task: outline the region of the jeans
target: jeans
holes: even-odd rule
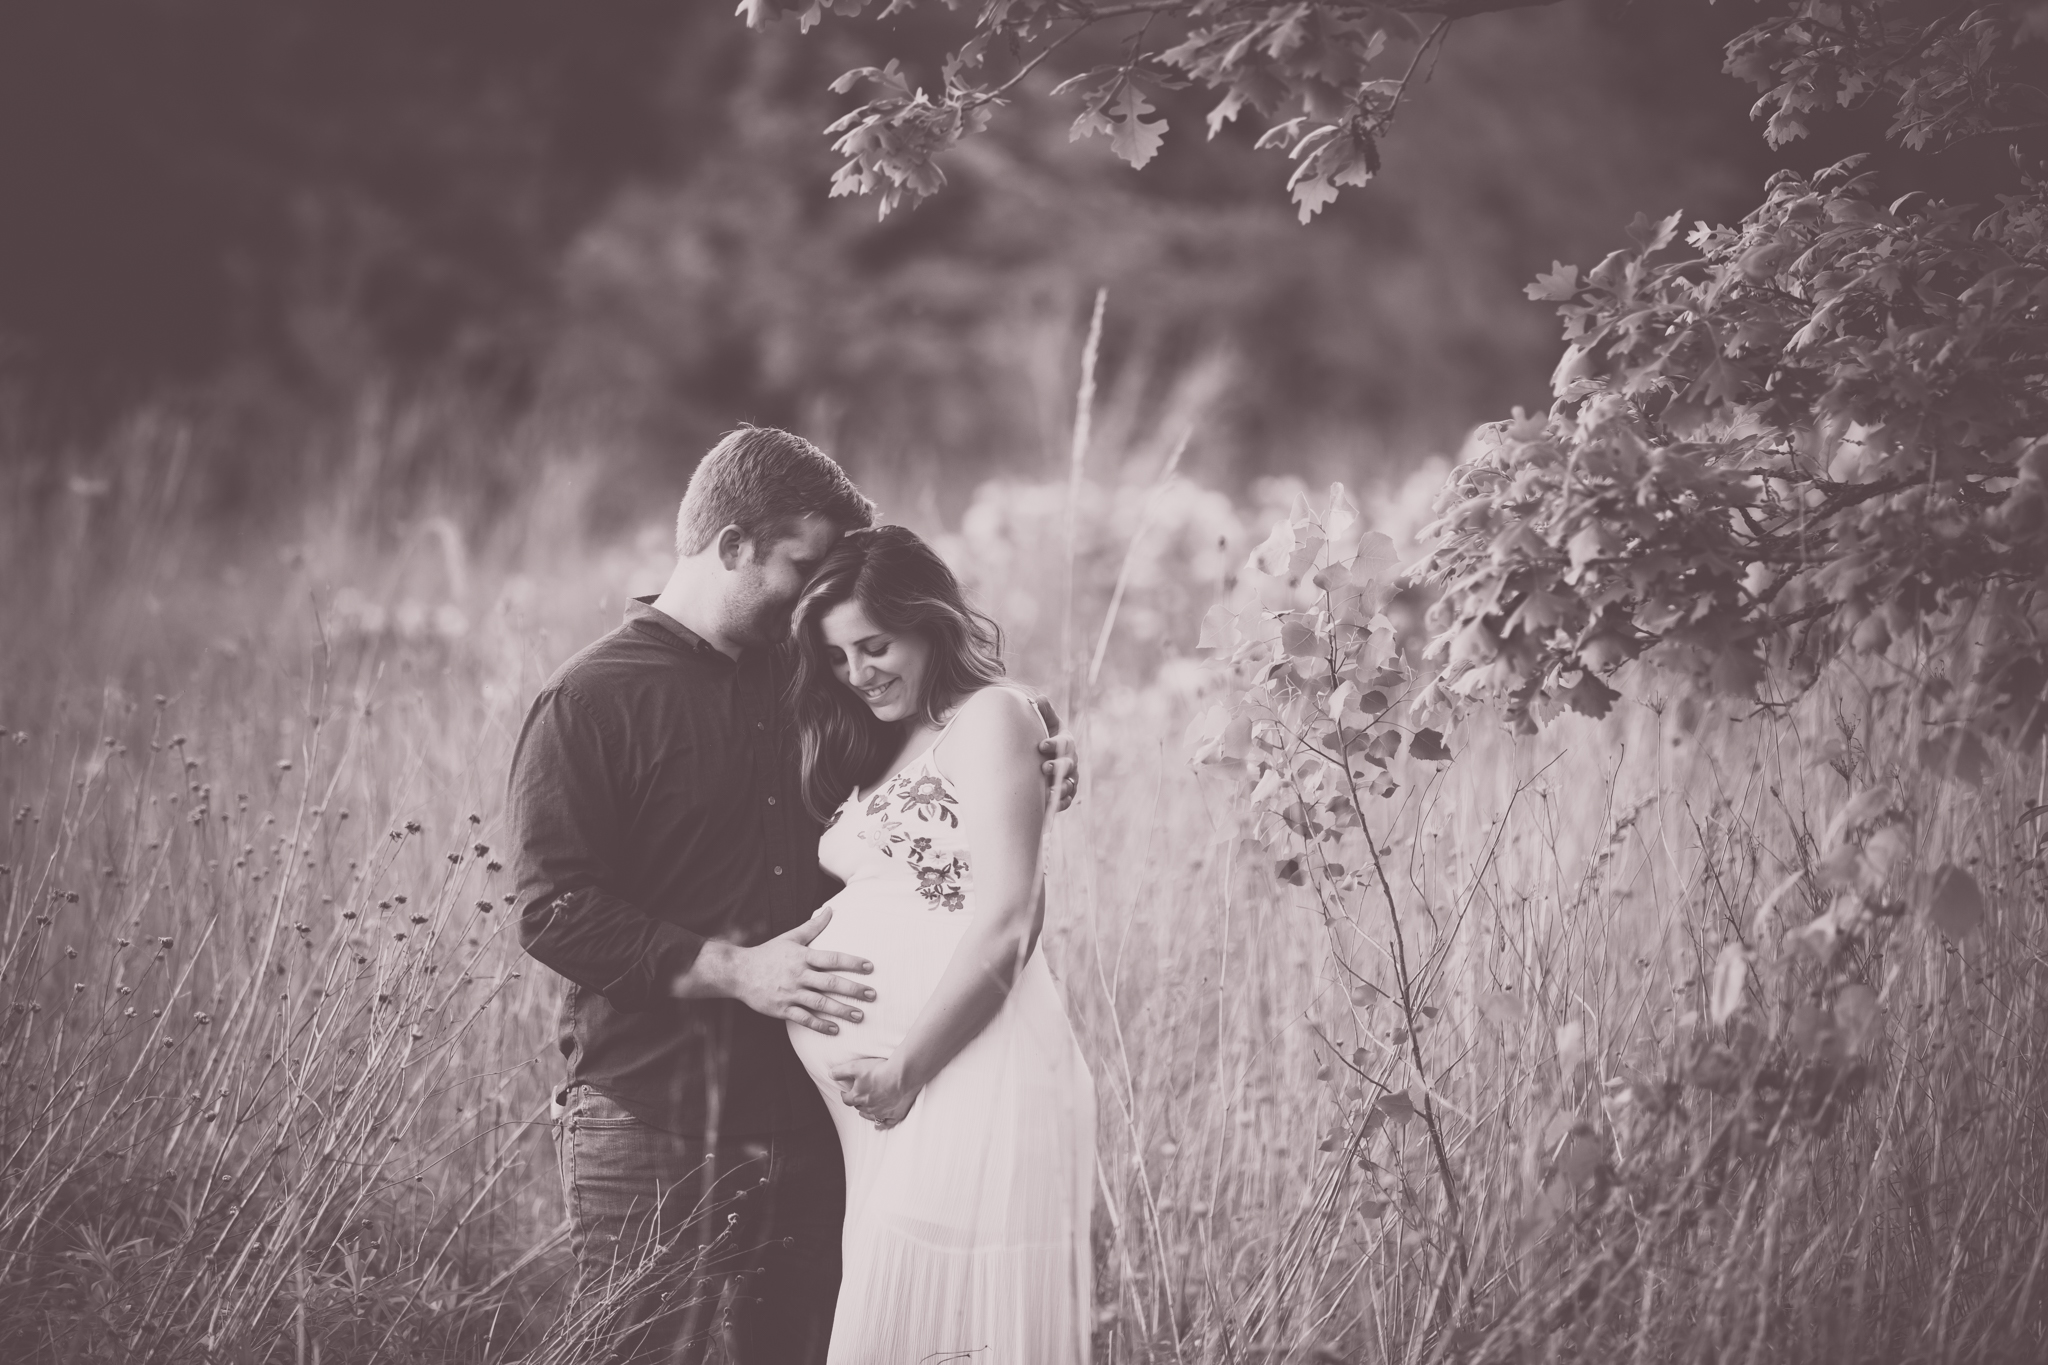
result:
[[[578,1275],[572,1322],[586,1340],[610,1337],[609,1360],[634,1365],[809,1365],[824,1362],[840,1277],[840,1239],[845,1197],[843,1160],[832,1128],[720,1140],[716,1145],[651,1128],[601,1092],[577,1085],[560,1096],[555,1135]]]

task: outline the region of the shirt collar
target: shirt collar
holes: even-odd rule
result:
[[[656,595],[632,598],[625,608],[625,621],[629,624],[643,623],[667,633],[693,653],[701,654],[728,664],[734,662],[690,629],[653,605]]]
[[[671,636],[692,654],[724,665],[752,669],[777,666],[784,663],[785,650],[773,648],[747,648],[736,662],[690,629],[653,605],[658,598],[654,595],[630,598],[623,616],[627,624],[644,623]]]

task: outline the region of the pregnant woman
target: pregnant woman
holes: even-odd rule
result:
[[[834,1036],[792,1026],[793,1045],[833,1109],[847,1169],[844,1270],[828,1355],[831,1365],[896,1365],[940,1359],[986,1365],[1086,1365],[1089,1343],[1094,1105],[1092,1082],[1037,942],[1043,912],[1038,854],[1047,810],[1036,745],[1046,733],[1028,694],[1003,680],[996,627],[967,605],[955,577],[930,548],[905,528],[885,526],[844,535],[796,606],[798,714],[807,801],[831,822],[819,845],[822,865],[845,884],[814,947],[854,952],[873,961],[876,1002]]]

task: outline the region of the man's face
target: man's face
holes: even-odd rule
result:
[[[749,645],[766,645],[781,641],[788,629],[793,608],[803,589],[840,536],[839,528],[824,518],[812,514],[799,520],[789,534],[766,545],[744,545],[731,571],[734,575],[727,601],[727,630],[735,639]]]

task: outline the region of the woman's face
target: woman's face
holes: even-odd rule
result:
[[[884,722],[899,722],[919,713],[931,652],[930,641],[915,632],[886,631],[874,624],[859,601],[845,601],[827,610],[819,621],[827,658],[838,680],[847,686]]]

